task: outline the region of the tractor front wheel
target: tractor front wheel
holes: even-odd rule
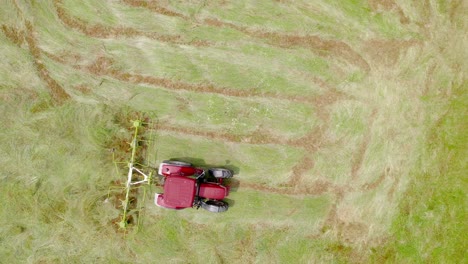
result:
[[[192,164],[187,162],[172,160],[165,160],[161,163],[168,164],[179,166],[192,166]]]
[[[206,210],[212,212],[216,213],[223,212],[227,211],[229,206],[227,202],[216,200],[207,200],[205,201],[201,201],[201,207]]]
[[[227,169],[221,168],[211,168],[208,170],[210,175],[215,177],[216,178],[220,179],[221,178],[229,178],[233,177],[233,172]]]

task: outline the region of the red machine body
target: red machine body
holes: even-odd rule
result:
[[[222,185],[223,179],[234,176],[230,170],[222,168],[213,168],[207,169],[211,177],[206,177],[206,170],[202,168],[196,168],[189,163],[178,161],[164,161],[159,165],[158,173],[164,177],[164,193],[155,195],[155,204],[161,207],[173,209],[182,209],[190,207],[203,208],[212,212],[222,212],[227,210],[228,206],[227,202],[221,201],[229,195],[229,187]],[[214,181],[209,180],[214,178]]]

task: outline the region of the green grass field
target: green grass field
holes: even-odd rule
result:
[[[49,0],[45,1],[3,0],[0,10],[0,108],[2,112],[0,136],[0,258],[2,263],[389,263],[465,263],[468,238],[466,200],[468,154],[467,31],[467,4],[463,1],[377,1],[159,1],[141,0],[97,1]],[[113,164],[113,155],[123,162],[127,158],[132,122],[136,116],[144,116],[153,123],[144,153],[146,163],[155,167],[163,160],[177,158],[202,166],[223,166],[235,170],[229,212],[217,214],[191,209],[177,211],[165,210],[152,204],[152,195],[162,187],[152,185],[145,197],[140,187],[137,204],[144,209],[133,215],[139,224],[133,223],[125,230],[119,229],[115,222],[122,213],[121,196],[126,175]]]

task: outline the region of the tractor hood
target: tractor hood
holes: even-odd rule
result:
[[[228,195],[229,189],[228,187],[213,183],[201,183],[200,186],[199,196],[205,198],[218,200],[222,200],[223,199]]]

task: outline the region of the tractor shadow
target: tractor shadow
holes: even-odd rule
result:
[[[208,164],[204,159],[189,157],[179,157],[177,158],[172,158],[169,160],[174,160],[186,162],[190,163],[194,166],[196,167],[200,167],[205,169],[214,168],[223,168],[231,170],[235,176],[236,175],[240,173],[240,168],[232,164],[231,164],[230,160],[226,160],[224,165],[218,164]],[[230,188],[230,192],[237,192],[238,189],[240,184],[239,180],[238,180],[234,177],[234,178],[223,179],[223,185],[231,187]],[[231,208],[235,205],[235,201],[231,199],[227,198],[223,199],[228,203]]]

